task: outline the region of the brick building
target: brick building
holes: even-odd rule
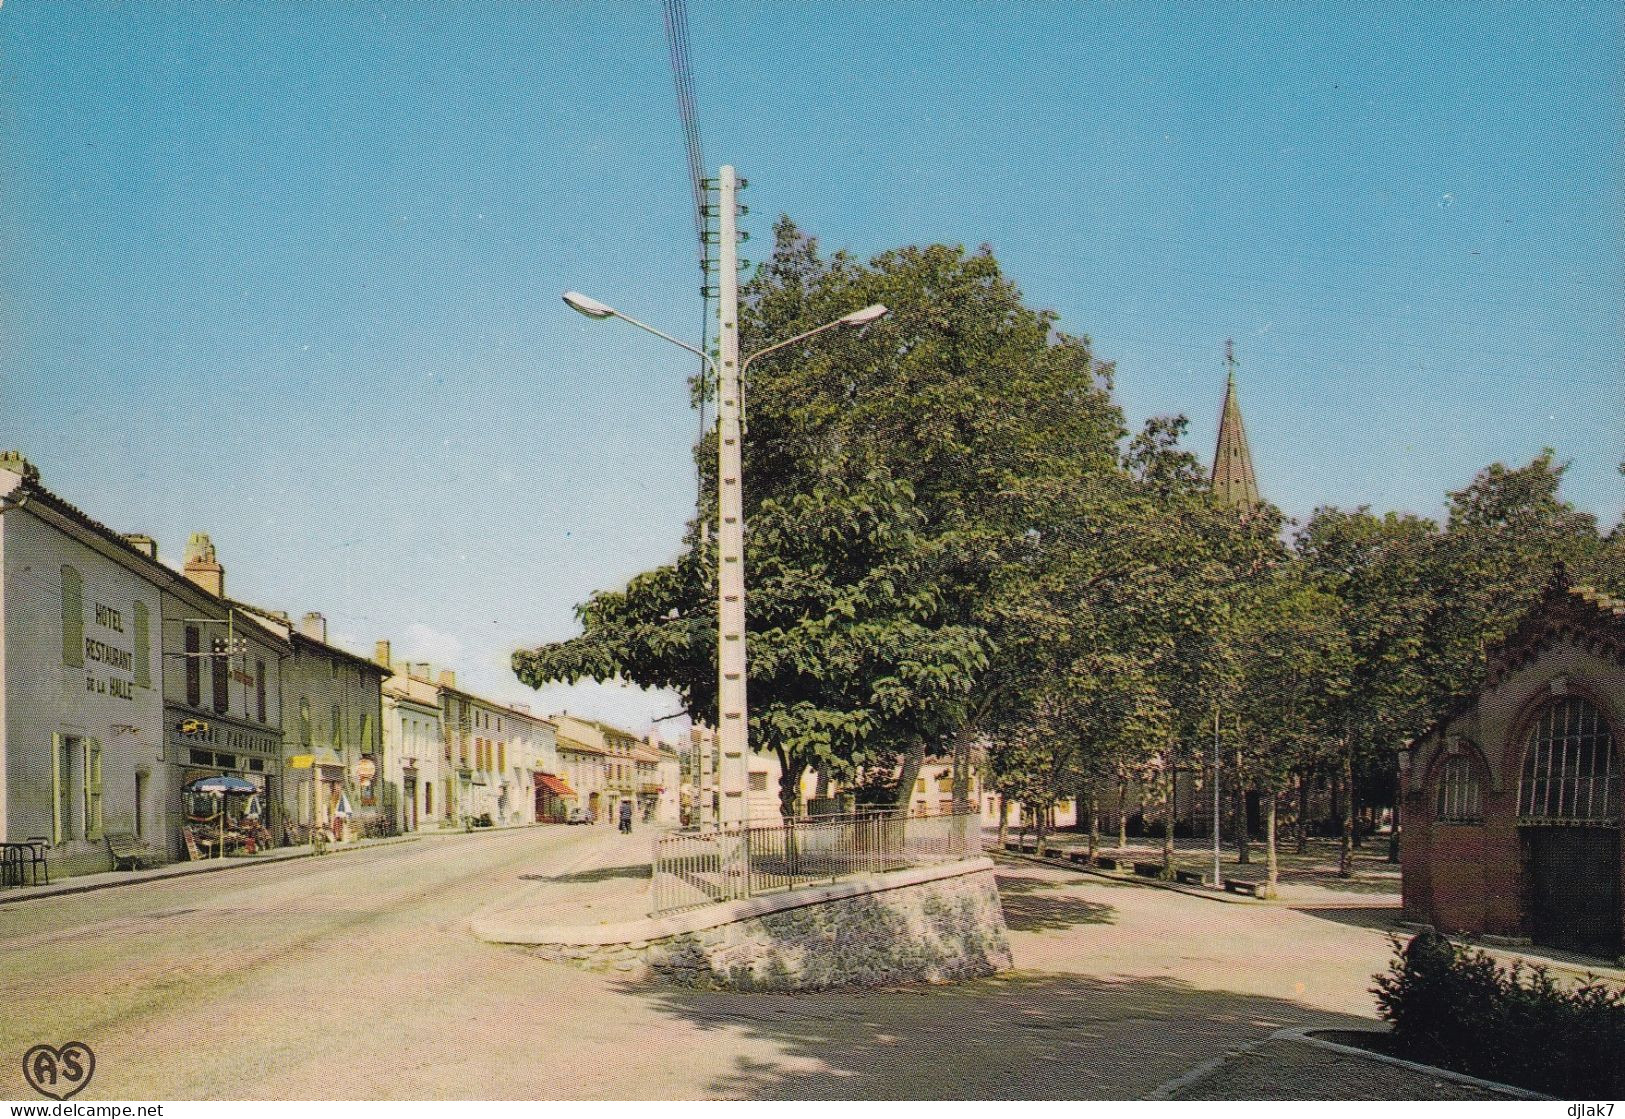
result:
[[[1625,872],[1620,843],[1621,779],[1618,742],[1625,731],[1625,602],[1570,584],[1559,568],[1543,595],[1509,637],[1490,652],[1487,676],[1477,693],[1445,717],[1402,756],[1403,808],[1403,891],[1406,914],[1443,930],[1521,937],[1613,958],[1625,953]]]

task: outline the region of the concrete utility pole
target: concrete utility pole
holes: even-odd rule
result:
[[[722,166],[719,181],[719,332],[718,411],[719,557],[718,588],[719,742],[720,752],[721,824],[741,824],[746,818],[748,727],[746,680],[746,635],[741,425],[741,381],[739,361],[739,304],[736,175],[732,165]]]

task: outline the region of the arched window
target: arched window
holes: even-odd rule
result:
[[[1519,798],[1519,815],[1525,819],[1613,823],[1619,820],[1619,773],[1613,736],[1599,709],[1582,697],[1570,696],[1550,702],[1537,716],[1526,741]]]
[[[1483,820],[1483,800],[1480,773],[1471,756],[1465,753],[1457,753],[1446,757],[1438,767],[1436,773],[1435,818],[1441,821],[1450,822],[1477,823]]]

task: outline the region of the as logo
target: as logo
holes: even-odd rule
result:
[[[24,1054],[23,1063],[25,1079],[40,1094],[58,1100],[66,1100],[84,1089],[90,1081],[95,1067],[95,1058],[87,1044],[75,1041],[67,1043],[58,1049],[46,1044],[35,1045]]]
[[[181,734],[190,736],[206,733],[209,729],[209,724],[202,719],[189,718],[180,723],[178,729]]]

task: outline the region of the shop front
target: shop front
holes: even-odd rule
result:
[[[169,785],[164,838],[172,857],[192,859],[255,853],[274,843],[280,826],[274,811],[280,740],[274,732],[224,719],[203,719],[186,710],[170,708],[168,713],[165,757]]]
[[[545,773],[536,773],[534,777],[535,803],[535,817],[537,822],[564,823],[569,810],[579,798],[577,794],[564,778]]]

